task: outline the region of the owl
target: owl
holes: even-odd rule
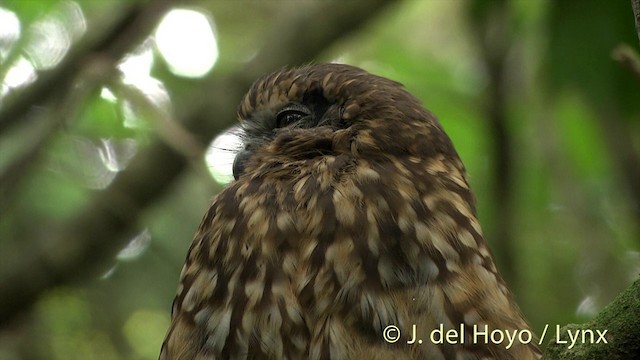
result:
[[[245,142],[232,165],[235,180],[216,196],[202,220],[188,252],[173,305],[171,324],[160,353],[160,360],[265,359],[534,359],[540,356],[536,342],[495,265],[477,219],[474,196],[470,188],[464,166],[436,117],[400,84],[349,65],[321,64],[282,70],[255,81],[237,110]]]

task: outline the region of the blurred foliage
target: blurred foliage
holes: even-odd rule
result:
[[[629,151],[640,152],[640,83],[609,56],[614,47],[623,42],[638,48],[629,1],[504,0],[510,30],[505,70],[507,128],[514,145],[514,231],[512,236],[519,279],[510,285],[537,333],[545,326],[587,320],[637,276],[640,269],[639,205],[624,184],[624,168],[606,135],[614,121],[629,138]],[[197,165],[143,217],[138,230],[150,234],[151,244],[140,250],[140,256],[115,259],[103,277],[78,286],[54,289],[41,300],[32,313],[0,333],[0,359],[156,359],[169,320],[171,304],[182,263],[194,231],[212,196],[222,187]],[[490,245],[496,228],[501,226],[491,194],[494,160],[488,155],[493,139],[483,109],[489,80],[471,20],[480,9],[469,1],[407,0],[394,6],[357,35],[341,40],[314,61],[337,61],[352,64],[403,83],[440,119],[466,165],[478,200],[479,215]],[[149,113],[109,83],[103,89],[79,105],[78,115],[61,125],[10,203],[0,207],[0,245],[5,255],[37,244],[26,240],[44,238],[94,194],[105,188],[136,152],[158,133],[158,123],[148,119]],[[189,8],[206,13],[212,21],[220,53],[213,72],[231,73],[237,65],[248,61],[262,47],[261,36],[286,8],[299,6],[289,1],[210,1],[202,1]],[[23,0],[0,2],[0,10],[12,12],[20,21],[20,37],[10,42],[0,21],[0,57],[0,75],[6,76],[34,40],[33,29],[45,19],[64,20],[63,7],[73,4],[81,9],[88,31],[100,31],[92,27],[100,17],[110,17],[124,1],[100,1]],[[154,59],[149,76],[157,82],[154,90],[136,85],[154,103],[165,101],[169,109],[184,106],[183,100],[204,94],[189,94],[190,85],[201,80],[173,76],[157,49],[146,43],[138,51],[150,51]],[[36,121],[30,121],[0,135],[0,174],[33,135]],[[7,88],[4,77],[1,97],[18,94],[20,89]],[[42,120],[36,110],[29,120]]]

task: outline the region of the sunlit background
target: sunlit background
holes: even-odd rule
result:
[[[358,33],[341,40],[314,61],[346,62],[401,82],[439,117],[466,165],[478,202],[478,209],[487,240],[498,254],[498,262],[536,332],[546,324],[563,324],[588,320],[640,273],[638,203],[625,181],[600,118],[624,124],[633,151],[640,152],[640,115],[637,92],[597,93],[610,107],[595,105],[592,88],[626,88],[624,69],[609,57],[614,45],[625,42],[637,48],[630,8],[609,6],[610,12],[598,10],[598,0],[587,1],[593,14],[612,17],[622,31],[603,31],[601,26],[580,27],[580,19],[567,23],[585,31],[579,34],[559,23],[557,13],[564,8],[548,0],[508,1],[510,24],[503,65],[508,135],[512,143],[512,160],[509,219],[496,209],[501,190],[496,188],[495,132],[486,115],[490,105],[492,74],[478,37],[479,26],[469,14],[470,1],[400,1]],[[297,6],[288,1],[201,1],[197,6],[177,7],[164,14],[154,30],[119,61],[109,81],[100,81],[99,90],[60,108],[72,108],[73,117],[51,130],[44,120],[59,110],[31,109],[26,121],[0,133],[0,177],[49,130],[43,153],[8,206],[0,206],[0,250],[8,258],[48,232],[77,212],[97,192],[104,191],[135,156],[157,138],[168,143],[179,152],[192,155],[201,134],[190,134],[175,117],[177,107],[185,106],[189,99],[210,95],[190,92],[193,84],[209,79],[214,73],[228,74],[249,61],[265,46],[263,35],[277,24],[282,7]],[[142,216],[137,233],[101,274],[78,285],[55,288],[46,294],[26,318],[0,332],[0,359],[156,359],[169,321],[171,304],[179,273],[192,236],[211,198],[232,178],[231,167],[235,152],[240,146],[237,128],[231,128],[210,142],[175,187]],[[105,18],[115,17],[127,1],[26,1],[0,2],[0,107],[64,61],[86,38],[98,33]],[[493,242],[504,227],[510,229],[510,250]],[[605,73],[584,83],[562,75],[575,70],[577,79],[584,74]],[[556,43],[550,40],[580,35],[579,40]],[[582,54],[606,59],[587,62]],[[571,20],[574,12],[565,11],[562,15]],[[500,28],[486,32],[500,37]],[[207,121],[221,121],[214,112]],[[92,72],[75,76],[91,78]]]

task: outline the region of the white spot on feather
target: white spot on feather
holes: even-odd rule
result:
[[[231,314],[231,308],[224,307],[212,313],[207,324],[207,328],[210,334],[207,339],[205,346],[212,349],[217,352],[221,351],[229,335]]]

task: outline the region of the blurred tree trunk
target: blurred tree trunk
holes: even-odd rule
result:
[[[507,283],[513,287],[520,283],[520,276],[517,265],[518,252],[514,243],[513,228],[516,216],[514,209],[514,160],[516,148],[513,144],[512,135],[510,131],[507,104],[509,100],[507,92],[508,78],[506,77],[507,61],[512,44],[513,31],[509,0],[493,0],[492,1],[472,2],[469,7],[469,17],[476,43],[478,44],[480,60],[488,77],[488,85],[485,91],[483,102],[484,117],[489,127],[488,134],[493,138],[489,140],[491,162],[493,166],[491,179],[494,216],[493,226],[488,228],[487,237],[501,273]]]

